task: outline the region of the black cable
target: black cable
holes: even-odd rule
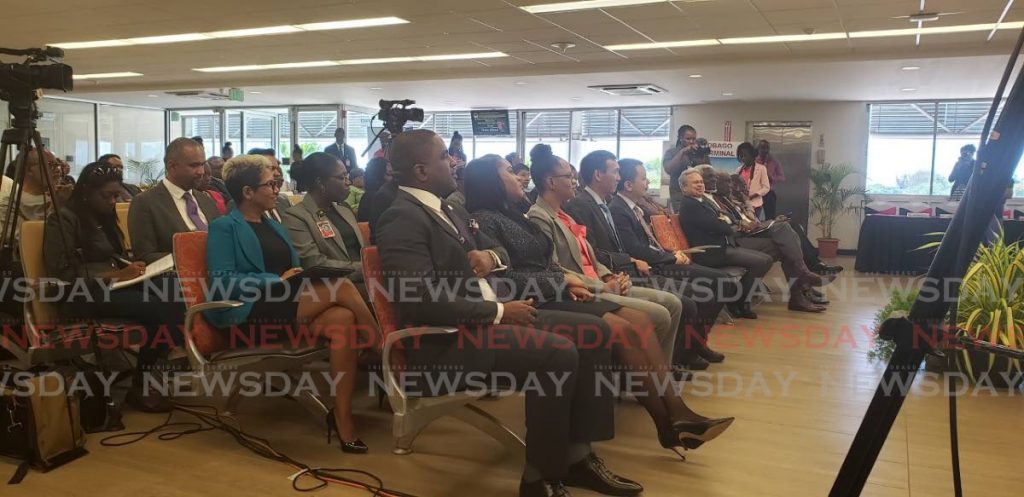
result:
[[[214,406],[175,404],[175,411],[170,412],[162,423],[146,431],[125,433],[109,436],[99,441],[103,446],[120,447],[136,443],[154,434],[161,432],[157,439],[164,441],[175,440],[186,435],[216,430],[222,431],[233,437],[237,443],[259,456],[269,460],[287,464],[301,469],[292,479],[292,489],[299,492],[310,492],[324,488],[334,480],[354,487],[363,489],[375,497],[386,495],[397,497],[417,497],[417,496],[384,487],[383,480],[370,472],[348,468],[315,468],[298,461],[274,449],[268,440],[254,436],[224,421],[226,417]],[[171,422],[176,410],[194,416],[200,422]],[[363,476],[373,481],[369,483],[341,475],[339,473]],[[311,486],[299,486],[302,478],[313,478],[317,483]],[[166,431],[173,427],[185,428],[177,431]],[[128,437],[132,439],[122,442],[112,441]]]

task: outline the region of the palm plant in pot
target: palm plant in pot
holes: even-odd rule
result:
[[[957,310],[957,326],[960,333],[966,334],[979,341],[983,341],[1015,349],[1024,349],[1024,255],[1024,251],[1018,243],[1007,244],[1000,233],[992,244],[980,246],[961,286]],[[966,348],[954,355],[954,366],[977,382],[986,377],[994,386],[1013,387],[1021,381],[1022,366],[1021,361],[993,355],[976,349]]]
[[[867,198],[865,187],[858,186],[850,187],[843,186],[847,179],[856,173],[849,164],[834,165],[826,163],[819,167],[810,169],[810,177],[812,188],[812,193],[810,201],[811,213],[815,218],[814,224],[819,228],[822,236],[817,239],[820,257],[829,259],[837,257],[839,240],[833,237],[833,230],[838,220],[846,214],[860,212],[860,203],[858,197]]]

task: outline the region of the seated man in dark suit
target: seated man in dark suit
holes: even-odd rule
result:
[[[699,336],[698,343],[685,343],[692,338],[688,336],[677,347],[676,355],[679,363],[700,369],[704,362],[721,362],[725,356],[707,347],[707,336],[719,313],[729,299],[734,301],[739,298],[740,289],[737,280],[724,271],[695,264],[683,251],[672,252],[665,250],[658,242],[640,204],[641,199],[646,195],[649,186],[644,165],[640,163],[619,168],[618,193],[610,198],[609,206],[619,239],[626,254],[650,264],[651,272],[682,282],[684,295],[698,303],[698,315],[691,322]]]
[[[614,155],[606,151],[596,151],[586,155],[580,165],[581,184],[585,185],[583,191],[565,205],[564,210],[587,229],[586,237],[597,253],[600,262],[615,271],[622,271],[632,276],[638,286],[662,290],[677,297],[682,306],[681,317],[677,326],[676,338],[671,349],[665,356],[672,358],[674,364],[691,369],[702,370],[708,367],[707,361],[694,352],[698,341],[686,328],[695,329],[700,316],[696,303],[688,297],[681,282],[652,273],[649,263],[628,253],[620,240],[607,202],[617,189],[619,181],[619,166]],[[676,350],[679,344],[689,345],[690,350]]]
[[[425,129],[397,135],[390,151],[395,179],[400,187],[391,206],[381,215],[376,232],[386,284],[406,297],[393,299],[399,325],[460,327],[449,334],[428,336],[407,347],[408,364],[435,376],[456,370],[486,374],[507,373],[518,383],[534,377],[543,391],[526,391],[527,461],[519,492],[520,497],[568,496],[565,485],[576,485],[611,495],[637,495],[643,490],[638,484],[610,473],[589,446],[592,441],[611,439],[614,433],[613,398],[595,391],[596,373],[610,363],[609,347],[593,347],[577,350],[572,341],[560,335],[540,330],[553,325],[606,333],[600,319],[582,314],[535,310],[531,301],[497,302],[490,284],[484,278],[503,267],[509,256],[500,246],[473,226],[464,210],[451,208],[442,198],[456,189],[446,148],[440,137]],[[555,393],[552,374],[570,378],[561,393]],[[487,337],[483,342],[464,338],[463,334]],[[516,333],[534,337],[529,340],[515,340]],[[489,347],[484,343],[500,343],[501,347]]]
[[[680,184],[683,194],[680,206],[679,218],[682,229],[691,246],[716,246],[703,253],[694,254],[693,261],[706,266],[715,267],[738,266],[746,269],[746,273],[740,278],[741,290],[741,301],[730,305],[730,311],[735,317],[753,319],[758,318],[750,307],[750,298],[754,286],[770,269],[774,261],[773,257],[764,253],[739,247],[736,242],[736,233],[725,215],[721,213],[713,200],[705,197],[703,178],[699,172],[689,168],[680,175]]]
[[[206,231],[210,222],[221,215],[211,198],[204,194],[199,194],[195,187],[205,174],[205,157],[203,147],[189,138],[178,138],[171,142],[166,149],[164,160],[166,171],[164,179],[152,188],[135,196],[130,204],[128,214],[128,224],[134,259],[149,264],[173,252],[173,235],[180,232]],[[137,389],[130,399],[137,407],[149,411],[169,410],[172,406],[150,389],[143,396]],[[168,349],[161,347],[142,347],[139,354],[138,369],[141,373],[152,367]],[[173,277],[167,276],[159,279],[156,283],[166,295],[176,295],[178,290],[172,288],[176,283]],[[169,329],[174,335],[183,324],[185,310],[183,304],[179,321],[167,323]]]

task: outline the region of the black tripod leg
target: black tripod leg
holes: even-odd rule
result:
[[[956,377],[950,377],[949,384],[949,416],[952,466],[955,497],[963,497],[959,457],[958,436],[957,407]]]
[[[888,335],[897,338],[897,344],[865,415],[829,494],[830,497],[855,497],[860,495],[899,412],[926,353],[926,349],[912,339],[909,321],[899,320],[899,330],[891,331]],[[894,324],[887,321],[883,328]]]

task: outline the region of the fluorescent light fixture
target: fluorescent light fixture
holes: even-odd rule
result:
[[[908,87],[906,88],[901,88],[901,91],[906,92],[913,92],[918,90],[916,88]]]
[[[150,95],[146,95],[150,98],[158,98],[158,95],[152,94],[148,94]]]
[[[396,17],[384,17],[380,18],[376,18],[336,21],[312,23],[294,25],[300,29],[306,31],[335,30],[360,28],[402,24],[408,23],[409,21]]]
[[[693,79],[701,78],[704,76],[701,74],[691,74],[690,73],[689,78],[695,78]]]
[[[269,27],[219,31],[205,34],[211,38],[232,38],[269,35],[295,33],[303,30],[295,26],[285,25]]]
[[[249,91],[250,94],[262,94],[262,92],[260,91]]]
[[[901,70],[906,71],[915,71],[920,69],[920,67],[918,66],[914,66],[910,65],[912,66],[905,66],[901,67]]]
[[[383,89],[380,87],[370,87],[372,88],[368,88],[372,91],[380,91]]]
[[[730,97],[728,96],[733,96],[734,94],[730,92],[724,92],[723,91],[722,96]]]
[[[667,42],[638,43],[634,44],[622,44],[605,46],[604,48],[613,51],[640,50],[645,49],[675,48],[679,48],[720,45],[720,41],[716,39],[703,39],[699,40],[691,40]]]
[[[408,23],[409,21],[396,17],[359,19],[290,25],[286,25],[219,31],[203,33],[176,34],[156,36],[109,40],[79,42],[53,43],[49,45],[65,49],[75,49],[98,48],[153,44],[161,44],[231,38],[288,34],[306,31],[337,30],[391,25]]]
[[[426,62],[452,60],[483,59],[489,58],[508,57],[504,52],[487,52],[482,53],[436,55],[426,56],[411,56],[384,58],[357,59],[330,61],[318,61],[254,65],[207,67],[208,68],[194,68],[193,70],[199,72],[233,72],[277,69],[300,68],[322,67],[342,65],[360,65],[417,62]]]
[[[134,72],[113,72],[109,73],[80,74],[73,75],[73,79],[77,80],[84,79],[104,79],[113,78],[136,77],[143,76],[143,74]]]
[[[995,29],[1020,29],[1024,26],[1024,22],[1014,22],[1012,23],[1005,23],[997,25],[993,23],[982,24],[960,25],[899,29],[866,31],[856,31],[848,33],[851,39],[858,38],[891,37],[896,36],[940,34],[957,33],[983,31],[989,31]]]
[[[746,44],[773,43],[782,43],[825,40],[846,39],[847,33],[837,32],[835,33],[803,34],[791,35],[775,35],[752,37],[725,38],[717,40],[723,45]]]
[[[529,84],[528,82],[522,81],[516,81],[514,84],[518,86],[524,86]]]
[[[519,6],[522,10],[534,14],[560,12],[595,9],[661,3],[667,3],[667,0],[584,0],[577,1]]]

